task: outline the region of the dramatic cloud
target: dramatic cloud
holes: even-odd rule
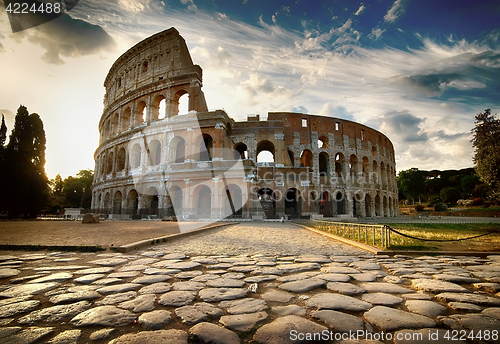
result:
[[[64,15],[57,19],[27,31],[25,33],[29,41],[34,44],[41,46],[46,51],[42,57],[45,62],[53,64],[64,64],[61,56],[74,58],[86,55],[97,54],[103,51],[112,51],[116,45],[114,41],[101,27],[86,22],[82,20],[72,18],[68,15]]]

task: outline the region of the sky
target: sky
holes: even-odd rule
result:
[[[325,1],[225,0],[80,0],[72,10],[58,19],[24,31],[13,33],[2,0],[0,1],[0,113],[5,116],[9,135],[13,126],[15,114],[21,103],[43,119],[47,141],[46,170],[49,179],[59,174],[64,178],[83,169],[94,169],[93,155],[99,143],[98,123],[103,111],[104,81],[109,69],[117,58],[136,43],[158,32],[175,27],[186,41],[194,63],[201,66],[204,73],[203,87],[209,110],[223,109],[237,121],[245,120],[250,113],[265,116],[268,112],[291,111],[341,118],[356,121],[383,132],[394,143],[397,171],[414,167],[425,170],[440,169],[459,169],[473,166],[473,150],[470,142],[475,114],[490,108],[494,114],[500,112],[500,1],[422,0]]]

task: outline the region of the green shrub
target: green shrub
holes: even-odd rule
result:
[[[434,210],[438,212],[446,211],[447,210],[447,206],[444,204],[439,202],[435,204],[434,205]]]

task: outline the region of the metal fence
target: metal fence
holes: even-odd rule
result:
[[[353,223],[335,222],[312,220],[308,222],[312,227],[328,233],[334,234],[345,238],[385,248],[390,247],[390,231],[387,225]]]
[[[442,223],[459,224],[482,223],[500,223],[500,218],[490,217],[462,217],[448,216],[450,217],[442,216],[410,216],[406,217],[393,217],[371,218],[367,218],[359,219],[360,223],[374,224],[381,223],[385,224],[392,223],[390,224],[399,223]]]

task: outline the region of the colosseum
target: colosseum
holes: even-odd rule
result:
[[[207,219],[216,220],[226,218],[255,219],[385,217],[398,215],[398,207],[394,147],[385,135],[364,125],[343,119],[298,113],[270,112],[267,116],[251,115],[244,121],[236,121],[223,110],[209,111],[202,90],[202,68],[192,62],[186,43],[174,27],[141,41],[117,59],[105,79],[104,111],[99,123],[100,143],[95,153],[95,172],[92,190],[92,211],[116,218],[126,219],[130,218],[176,216],[178,220]]]

